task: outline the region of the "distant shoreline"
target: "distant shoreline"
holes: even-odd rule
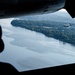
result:
[[[35,31],[43,34],[48,37],[52,37],[52,38],[56,39],[65,43],[68,43],[74,46],[75,46],[75,24],[73,23],[66,23],[54,21],[33,21],[35,20],[32,21],[28,20],[30,21],[26,20],[14,20],[11,22],[12,26],[25,28],[31,30],[31,31]]]

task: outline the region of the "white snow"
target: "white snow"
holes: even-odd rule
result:
[[[5,45],[5,49],[0,55],[0,61],[9,63],[13,65],[18,71],[24,71],[36,69],[41,68],[56,66],[61,65],[73,63],[75,63],[75,47],[67,43],[65,44],[62,43],[64,42],[61,42],[52,38],[49,38],[43,35],[43,34],[28,30],[24,29],[18,27],[18,28],[11,26],[10,21],[11,23],[12,19],[3,19],[5,20],[0,20],[0,23],[2,27],[3,31],[3,38]]]

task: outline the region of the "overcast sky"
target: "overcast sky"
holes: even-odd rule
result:
[[[61,12],[68,12],[64,9],[60,9],[62,10],[58,10]]]
[[[54,15],[54,14],[60,15],[60,16],[66,16],[64,15],[66,12],[68,16],[70,16],[68,13],[65,9],[62,9],[58,11],[53,13],[49,13],[49,14],[43,14],[48,16],[53,14]],[[22,17],[25,17],[26,15],[25,16],[24,15]],[[14,19],[15,17],[10,19]],[[31,17],[32,15],[30,15]],[[33,16],[35,16],[34,14]],[[41,14],[40,16],[42,16]],[[16,17],[17,19],[18,17]],[[63,13],[64,13],[64,14]],[[29,15],[28,16],[29,16]],[[39,15],[38,15],[39,16]],[[8,18],[7,18],[8,19]],[[2,19],[1,19],[2,20]]]

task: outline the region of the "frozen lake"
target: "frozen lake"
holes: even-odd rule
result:
[[[12,26],[10,23],[13,19],[12,18],[10,19],[4,19],[0,20],[0,23],[2,27],[3,31],[3,37],[2,37],[4,41],[5,45],[5,49],[0,55],[0,61],[9,63],[13,65],[18,71],[23,71],[32,70],[36,69],[49,67],[61,65],[73,63],[75,63],[75,47],[67,43],[64,44],[64,43],[58,40],[51,38],[49,38],[44,35],[43,34],[32,31],[18,27],[17,28]]]

